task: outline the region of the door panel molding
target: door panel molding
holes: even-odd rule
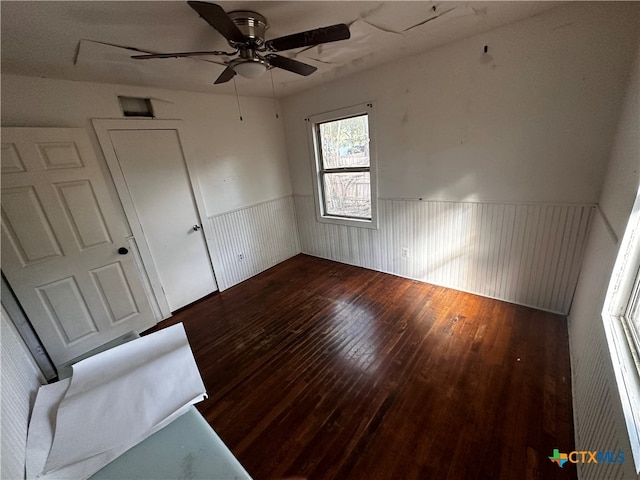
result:
[[[40,296],[42,304],[58,334],[66,347],[90,335],[99,333],[99,329],[91,313],[85,297],[79,288],[77,280],[73,275],[35,288]]]
[[[22,186],[3,189],[1,196],[2,220],[2,226],[15,250],[18,259],[23,267],[63,256],[62,250],[53,230],[50,220],[44,211],[41,200],[33,186]],[[29,229],[22,228],[24,218],[29,225]]]
[[[112,243],[105,221],[90,180],[81,180],[69,182],[57,183],[53,185],[57,191],[80,250],[83,250],[107,243]]]
[[[94,282],[105,306],[110,315],[112,324],[126,321],[133,316],[139,313],[139,308],[128,283],[124,272],[121,263],[118,261],[110,264],[102,266],[90,271]],[[116,297],[111,293],[117,288],[122,293]]]

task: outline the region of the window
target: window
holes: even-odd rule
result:
[[[602,317],[613,364],[636,469],[636,473],[640,471],[640,304],[640,191],[635,203],[620,247],[608,290]]]
[[[624,312],[620,319],[623,323],[636,366],[640,373],[640,359],[638,353],[640,350],[640,270],[636,268],[634,283]]]
[[[367,104],[313,116],[308,119],[310,140],[315,178],[314,183],[318,221],[371,228],[377,228],[377,206],[375,146],[373,139],[373,104]]]

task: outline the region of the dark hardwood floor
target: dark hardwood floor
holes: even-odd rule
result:
[[[567,464],[561,469],[548,459],[555,447],[566,453],[574,450],[569,357],[566,320],[561,316],[304,255],[300,255],[222,293],[216,293],[176,313],[159,328],[183,321],[210,397],[197,406],[255,480],[300,476],[315,479],[576,479],[575,465]]]

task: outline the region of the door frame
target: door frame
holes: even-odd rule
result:
[[[92,123],[123,208],[125,215],[137,244],[141,260],[162,319],[170,317],[171,313],[155,262],[153,258],[138,216],[114,147],[111,140],[109,132],[116,130],[175,130],[178,134],[178,138],[186,168],[188,181],[194,197],[198,221],[202,227],[207,254],[215,285],[215,289],[219,290],[216,278],[213,260],[214,254],[212,247],[213,231],[207,217],[204,199],[199,184],[194,178],[195,167],[192,163],[193,155],[188,145],[184,143],[182,128],[184,124],[182,120],[136,119],[92,119]]]
[[[2,310],[2,314],[5,314],[15,327],[35,361],[47,381],[51,381],[57,377],[57,371],[46,350],[36,333],[33,326],[23,310],[3,273],[0,277],[0,291]]]

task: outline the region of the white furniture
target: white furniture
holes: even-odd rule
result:
[[[161,480],[192,479],[225,480],[244,479],[251,480],[250,476],[194,406],[189,411],[166,427],[132,448],[92,476],[90,480],[126,480],[147,479]]]
[[[175,480],[180,479],[233,480],[251,480],[250,476],[196,408],[192,406],[187,412],[162,429],[127,451],[90,477],[93,480]],[[136,333],[129,333],[84,355],[56,367],[60,379],[69,377],[72,373],[71,365],[91,356],[139,337]]]

